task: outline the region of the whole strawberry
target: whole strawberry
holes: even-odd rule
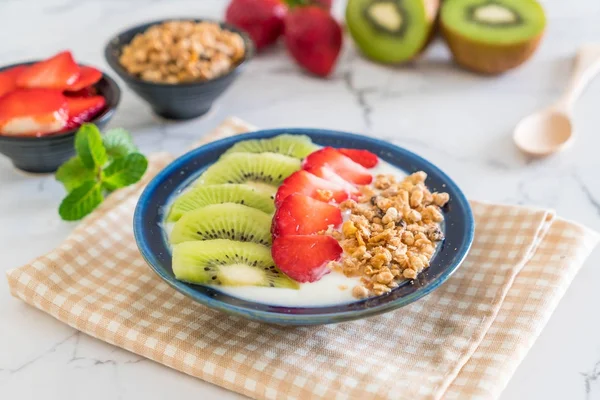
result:
[[[328,11],[318,6],[310,6],[306,7],[298,7],[290,10],[285,18],[284,42],[288,50],[297,63],[308,71],[319,76],[326,77],[332,72],[341,49],[343,37],[341,27]]]
[[[258,51],[274,43],[283,32],[284,26],[284,18],[288,8],[279,0],[232,0],[227,9],[225,18],[227,23],[247,32],[253,41]]]

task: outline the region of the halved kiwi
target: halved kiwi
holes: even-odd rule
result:
[[[259,244],[247,242],[241,242],[224,239],[186,242],[175,245],[173,251],[172,268],[177,279],[195,284],[205,284],[231,286],[259,286],[280,288],[299,289],[299,284],[288,277],[276,268],[269,248]]]
[[[488,74],[498,74],[518,66],[530,58],[537,48],[544,31],[546,23],[545,13],[541,5],[536,0],[445,0],[441,9],[440,21],[442,32],[452,52],[454,58],[459,65],[476,72]]]
[[[245,183],[260,189],[275,191],[278,186],[290,175],[301,168],[301,160],[280,154],[266,152],[268,153],[233,153],[224,155],[214,164],[205,171],[195,183],[198,184]]]
[[[411,60],[421,53],[430,41],[433,33],[434,24],[439,6],[439,0],[349,0],[346,9],[346,23],[355,42],[365,56],[375,61],[385,63],[398,63]]]
[[[188,191],[177,198],[172,205],[168,214],[167,221],[172,222],[178,221],[184,213],[212,204],[235,203],[249,206],[270,214],[274,212],[274,206],[273,193],[262,191],[249,185],[243,184],[219,184],[215,185],[200,185],[192,188]]]
[[[185,213],[175,224],[171,233],[170,240],[172,244],[176,244],[189,241],[220,239],[226,239],[257,243],[267,245],[271,245],[271,236],[270,229],[272,219],[270,215],[254,208],[239,204],[229,203],[210,205]]]
[[[304,135],[281,134],[272,138],[247,140],[243,141],[237,143],[227,150],[225,154],[244,152],[251,153],[261,153],[268,152],[277,153],[296,158],[302,159],[319,148],[314,144],[308,136]]]

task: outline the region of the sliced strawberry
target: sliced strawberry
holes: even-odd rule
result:
[[[331,167],[327,166],[320,166],[318,167],[306,167],[305,170],[321,178],[332,182],[337,185],[342,187],[345,191],[351,195],[358,195],[360,192],[355,185],[349,182],[344,179],[334,171]]]
[[[80,98],[66,97],[67,103],[68,101],[69,116],[66,129],[71,129],[77,127],[85,122],[89,121],[95,117],[101,109],[105,106],[106,102],[104,96],[91,96],[93,97]]]
[[[275,213],[273,220],[272,232],[274,236],[289,235],[310,235],[327,229],[329,225],[333,225],[336,229],[342,222],[342,217],[340,209],[336,206],[325,203],[302,194],[294,194],[285,198]]]
[[[286,197],[296,193],[303,194],[321,201],[328,202],[332,200],[339,202],[346,200],[348,198],[348,194],[342,187],[318,177],[306,171],[301,170],[294,173],[284,180],[282,184],[279,188],[276,195],[275,202],[276,206],[280,205]]]
[[[77,80],[66,89],[68,91],[77,91],[81,90],[98,82],[102,77],[102,72],[95,68],[86,66],[80,66],[80,74]]]
[[[64,92],[64,95],[68,97],[80,98],[96,96],[98,92],[95,87],[91,86],[88,86],[84,88],[77,91],[68,91]]]
[[[370,151],[358,149],[353,149],[341,148],[336,150],[353,160],[355,162],[361,165],[366,168],[371,168],[375,167],[378,163],[378,158],[375,154],[370,152]]]
[[[27,66],[21,65],[23,66],[18,66],[4,70],[0,72],[0,97],[9,92],[17,88],[17,83],[16,85],[17,78],[23,71],[27,69]]]
[[[334,261],[338,259],[342,253],[342,249],[337,240],[329,236],[321,235],[287,235],[274,238],[272,246],[272,256],[275,263],[279,269],[291,278],[299,282],[313,282],[318,280],[330,271],[327,265],[330,261]]]
[[[0,98],[0,133],[7,135],[16,135],[43,134],[62,130],[66,125],[68,116],[66,99],[60,91],[47,89],[17,89]]]
[[[19,75],[17,79],[17,86],[25,88],[40,88],[59,89],[64,90],[76,82],[80,74],[80,70],[69,51],[64,51],[46,60],[33,64]]]
[[[304,161],[303,165],[304,169],[311,169],[326,166],[330,167],[336,173],[346,180],[352,183],[361,185],[368,184],[372,181],[372,176],[366,168],[350,159],[331,147],[326,147],[310,154]]]

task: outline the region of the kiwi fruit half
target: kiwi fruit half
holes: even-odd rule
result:
[[[537,48],[544,31],[546,24],[545,14],[541,5],[535,0],[445,0],[442,6],[440,14],[440,23],[443,35],[450,48],[456,62],[467,69],[484,74],[498,74],[517,67],[530,58]]]
[[[241,242],[224,239],[186,242],[175,245],[173,251],[172,268],[177,279],[195,284],[205,284],[229,286],[259,286],[280,288],[299,289],[299,284],[288,277],[276,268],[269,248],[259,244],[248,242]]]
[[[271,215],[257,209],[244,205],[232,203],[210,205],[185,213],[175,224],[171,233],[170,240],[173,245],[187,241],[219,239],[226,239],[270,245],[271,241]]]
[[[282,134],[272,138],[247,140],[243,141],[237,143],[227,150],[225,154],[242,152],[255,153],[261,153],[268,152],[277,153],[296,158],[302,159],[319,148],[305,135]]]
[[[439,6],[439,0],[349,0],[346,9],[346,22],[351,35],[358,47],[367,58],[383,63],[399,63],[413,59],[422,52],[430,41],[434,30],[434,24]]]
[[[286,178],[294,172],[300,169],[302,163],[299,159],[275,153],[268,152],[264,153],[233,153],[224,155],[204,172],[196,182],[198,184],[246,183],[256,188],[274,192],[283,181]]]
[[[172,222],[176,222],[187,212],[212,204],[233,203],[245,205],[262,211],[270,214],[274,212],[274,202],[272,193],[259,190],[249,185],[243,184],[218,184],[216,185],[200,185],[192,188],[177,198],[173,203],[168,214],[167,221]]]

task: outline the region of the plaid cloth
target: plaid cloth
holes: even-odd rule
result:
[[[427,297],[402,309],[372,318],[334,325],[311,327],[282,327],[265,325],[222,314],[195,303],[172,289],[153,273],[139,254],[133,238],[131,221],[137,198],[147,181],[172,159],[168,154],[152,155],[150,171],[141,183],[112,194],[100,208],[84,220],[58,248],[24,266],[7,272],[12,294],[80,331],[193,376],[257,399],[434,399],[497,398],[538,335],[574,276],[598,240],[597,235],[583,227],[556,217],[552,211],[472,202],[476,223],[475,241],[466,261],[447,282]],[[251,128],[240,120],[229,119],[206,139],[211,140],[245,131]]]

